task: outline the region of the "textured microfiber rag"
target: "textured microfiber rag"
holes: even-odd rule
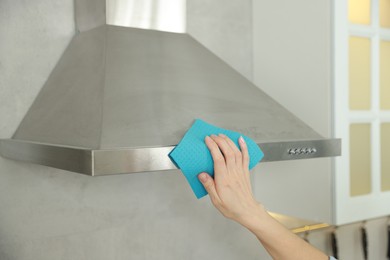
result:
[[[237,146],[239,149],[238,139],[241,135],[246,142],[250,159],[249,169],[252,169],[264,156],[263,152],[255,142],[249,138],[239,133],[214,126],[199,119],[196,119],[194,123],[184,136],[177,146],[170,152],[169,156],[176,166],[181,169],[195,194],[198,199],[208,194],[196,176],[202,172],[206,172],[212,176],[214,176],[214,163],[210,152],[205,143],[205,137],[214,134],[216,135],[223,134],[229,137]]]

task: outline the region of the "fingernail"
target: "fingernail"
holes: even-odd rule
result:
[[[206,140],[210,139],[210,137],[208,136],[206,136],[205,139]]]
[[[227,136],[223,134],[219,134],[220,137],[226,138]]]
[[[245,141],[243,137],[241,136],[240,135],[239,140],[240,142],[244,144],[245,144]]]
[[[218,137],[214,134],[212,134],[211,137]]]
[[[200,174],[199,174],[198,178],[199,178],[201,182],[203,182],[207,180],[207,174],[206,173],[202,173]]]

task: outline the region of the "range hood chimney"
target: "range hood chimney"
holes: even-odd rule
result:
[[[177,168],[169,159],[168,155],[197,117],[221,127],[241,132],[256,141],[265,154],[263,161],[274,161],[336,156],[341,154],[340,139],[325,139],[262,91],[189,35],[185,33],[185,0],[148,1],[114,0],[76,0],[75,8],[77,32],[12,138],[0,140],[0,154],[8,158],[40,164],[94,176],[101,175],[168,170]],[[164,12],[176,10],[174,15]]]

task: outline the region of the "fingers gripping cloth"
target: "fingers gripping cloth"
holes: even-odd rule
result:
[[[238,142],[239,137],[242,136],[247,144],[248,152],[250,158],[249,169],[252,169],[264,156],[264,154],[256,143],[248,137],[236,132],[217,127],[207,123],[199,119],[197,119],[176,147],[170,152],[169,157],[182,172],[186,178],[195,194],[198,199],[208,194],[197,177],[201,172],[205,172],[214,177],[214,163],[210,152],[205,143],[205,137],[214,134],[216,135],[223,134],[229,137],[236,145],[240,149]]]

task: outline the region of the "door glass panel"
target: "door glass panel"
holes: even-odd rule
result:
[[[390,123],[383,123],[381,127],[381,187],[382,191],[389,191],[390,189]]]
[[[370,39],[366,38],[358,37],[350,37],[349,44],[349,105],[351,110],[369,110],[371,106],[371,93],[370,89],[371,81],[371,74],[370,70],[371,62],[371,43]]]
[[[390,110],[390,41],[381,41],[380,48],[380,105],[381,109],[386,110]]]
[[[349,0],[349,20],[351,23],[369,25],[371,20],[370,15],[371,10],[370,5],[370,0]]]
[[[380,0],[380,23],[381,27],[383,27],[390,28],[390,0]]]
[[[350,195],[353,196],[368,194],[371,192],[371,128],[370,124],[351,124],[350,127]]]

